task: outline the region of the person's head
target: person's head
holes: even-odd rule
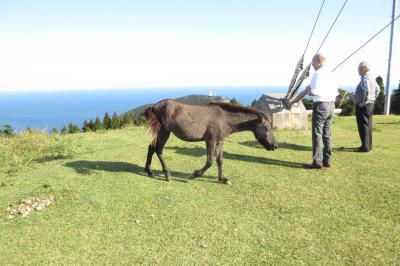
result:
[[[358,72],[360,76],[365,76],[370,70],[370,64],[368,62],[364,61],[360,63],[358,68]]]
[[[321,54],[319,53],[315,55],[314,56],[312,60],[312,65],[315,70],[317,70],[324,66],[326,61],[326,58]]]

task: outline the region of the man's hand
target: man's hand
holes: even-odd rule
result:
[[[306,88],[306,94],[310,96],[311,96],[311,85],[308,85]]]
[[[286,97],[282,99],[282,105],[288,110],[290,109],[292,105],[287,97]]]
[[[366,106],[366,102],[363,102],[359,104],[359,107],[365,107]]]

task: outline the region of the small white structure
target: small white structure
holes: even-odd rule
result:
[[[282,129],[308,129],[308,115],[304,105],[302,101],[293,105],[290,110],[287,110],[282,103],[281,99],[285,97],[285,94],[264,94],[257,100],[253,107],[261,111],[268,113],[272,117],[273,123],[273,128]]]

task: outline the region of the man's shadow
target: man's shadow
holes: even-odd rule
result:
[[[396,121],[394,122],[379,122],[376,124],[387,125],[393,125],[400,124],[400,121]]]
[[[63,165],[65,166],[74,169],[76,173],[83,175],[91,175],[97,171],[120,172],[125,172],[134,173],[144,177],[148,177],[148,174],[144,172],[144,167],[131,163],[123,162],[101,161],[97,161],[79,160],[77,161],[69,162]],[[172,179],[174,181],[184,182],[188,182],[191,174],[175,171],[171,171]],[[154,179],[162,181],[166,181],[163,171],[153,170],[154,174],[153,180]],[[193,179],[197,181],[217,182],[217,178],[209,176],[204,176],[198,179]]]
[[[302,151],[312,151],[312,147],[290,143],[284,142],[280,142],[282,143],[278,143],[279,147],[279,149],[284,149]],[[250,147],[265,149],[256,141],[246,141],[242,142],[239,142],[239,144]],[[352,147],[335,147],[331,150],[338,152],[355,152],[353,151],[359,147],[350,148]]]

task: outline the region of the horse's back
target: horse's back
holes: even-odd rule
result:
[[[155,105],[154,107],[162,125],[166,129],[173,132],[178,137],[187,141],[199,141],[207,139],[207,134],[210,128],[214,127],[215,119],[219,114],[220,109],[214,106],[208,105],[195,105],[187,104],[172,100],[163,100]]]

